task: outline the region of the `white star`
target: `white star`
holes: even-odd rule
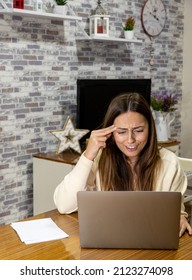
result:
[[[79,153],[81,153],[81,148],[79,142],[80,139],[89,132],[89,130],[81,129],[75,129],[72,121],[69,115],[64,125],[64,128],[61,130],[50,130],[49,132],[53,134],[59,141],[57,149],[57,154],[58,154],[64,151],[69,148],[70,148]]]

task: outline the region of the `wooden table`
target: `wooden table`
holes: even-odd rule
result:
[[[179,250],[144,250],[122,249],[83,249],[80,247],[78,227],[78,219],[77,212],[69,215],[60,215],[56,209],[27,219],[25,220],[51,217],[56,224],[67,233],[69,234],[69,238],[53,241],[38,243],[30,245],[27,245],[21,242],[17,234],[11,226],[7,225],[0,227],[0,240],[1,244],[0,249],[0,259],[4,260],[75,260],[145,260],[192,260],[192,238],[186,233],[180,239]]]

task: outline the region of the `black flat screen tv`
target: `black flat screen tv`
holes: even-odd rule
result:
[[[110,79],[100,80],[102,79],[94,80],[84,80],[80,79],[82,80],[77,80],[77,118],[76,122],[79,129],[88,129],[91,131],[100,127],[109,104],[112,99],[116,96],[122,93],[129,92],[137,92],[143,95],[150,105],[151,87],[151,79]],[[90,137],[87,133],[86,138]]]

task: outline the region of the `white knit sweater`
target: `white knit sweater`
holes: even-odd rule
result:
[[[88,159],[82,154],[78,162],[71,172],[65,176],[63,180],[56,188],[54,194],[54,201],[56,206],[58,210],[61,214],[67,214],[73,212],[77,210],[77,192],[84,190],[101,190],[99,173],[98,170],[98,160],[92,161]],[[158,179],[156,183],[155,190],[158,191],[174,191],[181,192],[183,196],[187,187],[187,178],[179,163],[178,157],[172,152],[166,149],[162,148],[160,150],[160,154],[163,163],[161,169],[158,174]],[[181,214],[187,216],[184,205],[182,200],[181,210]]]

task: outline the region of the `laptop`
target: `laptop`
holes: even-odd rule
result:
[[[80,245],[84,248],[118,248],[141,249],[177,249],[179,245],[180,210],[181,208],[181,193],[177,192],[163,192],[141,191],[79,191],[77,194],[79,231],[80,235]]]

